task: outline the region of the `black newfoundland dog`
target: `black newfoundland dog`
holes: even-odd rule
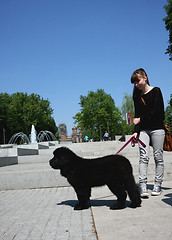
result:
[[[64,147],[60,147],[53,152],[54,156],[49,162],[51,167],[55,169],[59,169],[62,176],[66,177],[68,181],[72,186],[77,194],[78,202],[73,209],[80,210],[85,209],[89,207],[88,203],[91,195],[91,188],[93,187],[107,185],[113,194],[116,195],[117,199],[116,203],[109,209],[121,209],[125,208],[127,192],[131,201],[130,207],[135,208],[141,206],[141,201],[140,196],[134,177],[132,173],[132,167],[128,159],[122,156],[118,155],[111,155],[99,158],[89,159],[84,159],[78,156],[73,152],[69,149]]]

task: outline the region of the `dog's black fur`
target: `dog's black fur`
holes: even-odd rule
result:
[[[69,149],[64,147],[60,147],[53,152],[54,156],[49,162],[52,168],[56,169],[60,169],[62,176],[66,177],[68,181],[72,186],[76,193],[78,198],[78,202],[74,208],[76,210],[80,210],[88,208],[88,205],[91,194],[91,188],[93,187],[107,185],[113,194],[115,194],[117,198],[117,202],[110,209],[120,209],[125,208],[125,204],[127,195],[126,192],[127,192],[131,201],[130,207],[135,208],[141,206],[141,201],[140,196],[134,177],[132,173],[132,167],[128,159],[122,156],[118,155],[111,155],[99,158],[91,159],[84,159],[78,156],[73,152]]]

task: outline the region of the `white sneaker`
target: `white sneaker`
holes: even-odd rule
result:
[[[153,196],[157,196],[161,194],[162,193],[161,186],[154,186],[154,187],[151,194]]]
[[[140,186],[140,196],[143,198],[148,198],[149,196],[148,191],[146,186]]]

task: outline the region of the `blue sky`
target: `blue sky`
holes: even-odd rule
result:
[[[117,107],[121,107],[123,97],[125,93],[132,94],[133,86],[130,82],[130,78],[133,71],[141,67],[146,70],[151,85],[160,87],[163,94],[165,106],[167,106],[169,100],[172,93],[172,61],[170,61],[168,55],[164,54],[168,45],[168,33],[165,28],[165,23],[161,20],[166,16],[163,6],[168,2],[165,0],[126,0],[122,1],[108,0],[13,0],[0,0],[0,92],[6,92],[10,94],[17,92],[23,92],[39,94],[42,97],[49,100],[54,111],[53,116],[57,125],[64,122],[67,126],[69,136],[71,133],[71,129],[74,125],[72,117],[80,110],[80,95],[87,95],[89,91],[95,91],[102,88],[107,93],[111,95],[114,100]]]

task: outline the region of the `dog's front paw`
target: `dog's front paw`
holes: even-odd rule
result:
[[[79,210],[88,209],[90,207],[87,205],[82,205],[78,203],[78,204],[75,205],[74,210]]]
[[[134,208],[141,207],[141,203],[134,203],[132,202],[129,207],[132,208]]]

